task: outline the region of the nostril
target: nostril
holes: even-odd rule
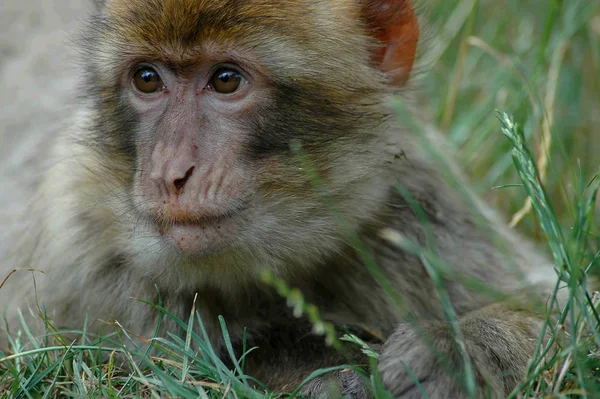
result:
[[[193,173],[195,168],[191,167],[186,173],[184,177],[179,179],[175,179],[173,183],[177,191],[181,191],[182,190]]]

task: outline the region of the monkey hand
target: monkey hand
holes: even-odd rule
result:
[[[538,318],[507,310],[501,310],[497,307],[490,312],[486,310],[474,312],[465,316],[460,322],[462,341],[454,338],[450,327],[443,323],[432,323],[415,326],[407,324],[400,325],[388,339],[383,347],[378,368],[385,386],[394,397],[403,399],[428,397],[434,399],[469,397],[467,376],[471,375],[476,397],[506,397],[518,383],[525,373],[527,362],[533,351],[538,334],[540,322]],[[468,357],[470,373],[465,365],[464,357]],[[523,324],[517,325],[519,318]]]

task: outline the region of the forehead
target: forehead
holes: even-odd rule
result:
[[[100,46],[101,70],[106,70],[108,65],[120,68],[134,61],[159,61],[183,71],[198,60],[208,56],[219,58],[247,59],[249,64],[259,64],[267,73],[280,79],[305,77],[310,80],[331,70],[330,80],[351,81],[358,79],[369,71],[359,69],[368,67],[367,41],[362,32],[357,1],[345,0],[109,0],[101,21],[102,29],[91,29],[92,35],[103,34],[91,42]]]
[[[210,40],[214,41],[241,40],[259,32],[266,36],[271,30],[280,35],[292,34],[297,38],[334,27],[352,2],[335,0],[114,0],[109,0],[108,9],[110,19],[116,22],[115,29],[129,40],[155,42],[168,45],[189,47],[202,41]]]

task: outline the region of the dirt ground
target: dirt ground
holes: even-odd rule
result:
[[[69,32],[75,32],[79,22],[86,14],[86,0],[7,0],[0,3],[0,158],[4,161],[21,159],[32,147],[30,140],[42,137],[53,128],[65,105],[69,103],[72,96],[74,83],[73,56],[68,42],[70,38]]]
[[[0,5],[0,252],[10,244],[7,238],[18,214],[25,207],[40,164],[36,155],[41,147],[64,122],[69,106],[74,103],[73,90],[76,80],[72,47],[69,43],[89,8],[89,2],[84,0],[1,0]]]

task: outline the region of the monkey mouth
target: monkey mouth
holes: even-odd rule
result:
[[[175,247],[182,255],[197,256],[201,256],[216,252],[226,246],[231,241],[238,229],[237,213],[228,213],[224,214],[198,217],[193,216],[173,218],[169,221],[162,219],[155,220],[154,224],[160,236],[167,244]]]
[[[154,219],[155,224],[157,225],[160,233],[164,234],[174,227],[179,226],[186,226],[202,228],[207,228],[217,224],[233,216],[228,214],[224,214],[222,215],[207,216],[195,217],[177,217],[166,220],[158,219]]]

